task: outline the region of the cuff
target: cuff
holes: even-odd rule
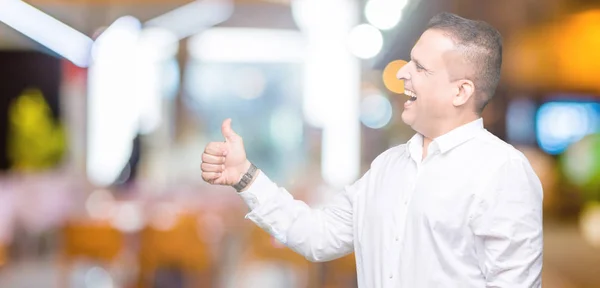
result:
[[[253,210],[263,204],[267,202],[271,199],[275,197],[279,190],[278,186],[267,177],[263,172],[264,171],[259,171],[257,177],[254,181],[245,191],[238,193],[250,209]]]

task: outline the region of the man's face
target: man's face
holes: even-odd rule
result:
[[[404,110],[402,114],[402,120],[413,129],[427,137],[433,132],[440,123],[452,116],[454,111],[453,98],[457,91],[457,86],[451,82],[445,58],[454,49],[454,42],[438,30],[426,30],[411,51],[411,61],[400,69],[397,73],[397,78],[404,80],[405,94],[411,98],[404,104]]]

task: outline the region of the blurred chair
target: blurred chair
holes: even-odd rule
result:
[[[214,258],[211,253],[211,246],[204,240],[199,231],[203,231],[197,215],[190,213],[181,213],[177,215],[173,225],[159,229],[151,225],[146,226],[141,232],[140,239],[139,264],[140,270],[138,283],[138,287],[147,287],[156,281],[155,275],[159,269],[175,270],[184,272],[186,277],[186,287],[211,287],[215,285],[216,275],[215,271]]]
[[[276,239],[256,225],[252,225],[250,229],[249,255],[252,259],[267,261],[280,261],[297,267],[304,268],[310,263],[302,256],[292,250],[279,242]]]
[[[310,287],[316,287],[317,279],[316,266],[297,253],[276,240],[276,239],[256,225],[250,225],[248,237],[244,242],[246,244],[241,261],[238,265],[240,267],[248,267],[258,263],[271,264],[275,264],[280,267],[285,268],[289,268],[299,281],[301,286]]]
[[[125,245],[125,236],[118,230],[112,226],[110,222],[106,221],[82,221],[80,222],[67,222],[62,231],[63,245],[60,257],[60,266],[61,266],[59,279],[60,283],[60,287],[69,287],[68,274],[69,276],[71,265],[77,260],[89,260],[107,266],[115,263],[123,250]]]

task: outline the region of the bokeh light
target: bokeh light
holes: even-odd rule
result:
[[[408,0],[370,0],[365,7],[365,16],[368,22],[372,25],[379,29],[383,30],[387,30],[393,28],[400,22],[402,15],[402,10],[406,4]]]
[[[408,63],[404,60],[396,60],[389,63],[385,68],[382,74],[383,82],[385,87],[390,91],[397,94],[404,94],[404,81],[397,78],[398,71],[404,66]]]
[[[580,224],[580,229],[584,239],[587,243],[596,248],[600,248],[600,204],[596,203],[590,203],[584,207],[581,213]]]
[[[360,108],[360,118],[362,123],[366,126],[373,129],[379,129],[387,125],[390,121],[392,117],[392,106],[390,102],[385,96],[377,94],[367,96],[362,100]]]
[[[369,59],[374,57],[381,51],[383,44],[383,37],[380,31],[376,28],[368,24],[361,24],[354,27],[351,31],[349,35],[348,42],[348,47],[352,54],[359,58],[364,59]]]
[[[115,211],[115,200],[111,193],[108,190],[100,189],[91,193],[88,197],[85,204],[86,210],[89,216],[94,219],[103,220],[107,220],[112,216]]]
[[[600,201],[600,134],[593,134],[585,137],[572,145],[567,149],[562,157],[562,168],[567,179],[573,184],[589,193],[594,193],[598,197],[597,201]],[[590,197],[594,197],[593,195],[589,195]]]
[[[571,144],[587,135],[598,131],[600,124],[600,103],[564,102],[549,102],[542,105],[537,112],[537,126],[536,133],[539,145],[546,152],[553,155],[561,153]]]

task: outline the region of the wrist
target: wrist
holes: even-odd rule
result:
[[[246,159],[245,163],[240,166],[241,167],[235,182],[234,185],[238,183],[242,180],[242,178],[249,170],[252,164],[249,160]]]
[[[239,193],[243,192],[249,189],[258,177],[259,173],[261,172],[260,169],[257,169],[248,185],[239,191],[237,192]]]
[[[241,172],[237,182],[231,186],[239,193],[244,191],[253,183],[255,179],[258,174],[258,168],[246,159],[246,163],[244,163],[241,167],[243,168],[241,168],[243,172]]]

